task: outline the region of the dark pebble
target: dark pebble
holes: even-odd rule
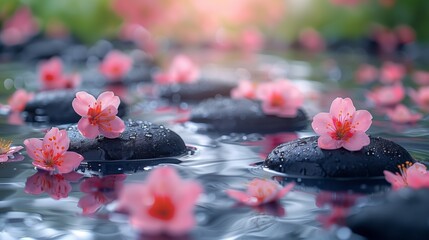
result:
[[[235,86],[222,83],[218,83],[210,81],[200,81],[195,83],[189,84],[182,84],[164,85],[158,86],[158,93],[161,98],[169,99],[172,103],[189,102],[194,102],[203,100],[215,97],[225,96],[229,96],[231,91]]]
[[[271,115],[265,115],[262,110],[260,102],[246,99],[216,98],[207,100],[199,104],[194,108],[192,110],[190,121],[196,123],[203,124],[202,128],[207,131],[214,132],[228,132],[257,133],[270,133],[282,131],[294,131],[303,129],[308,125],[306,113],[300,108],[296,117],[292,118],[284,118]]]
[[[72,102],[75,97],[77,90],[56,90],[54,91],[45,91],[37,93],[33,99],[27,103],[24,112],[25,120],[28,122],[51,123],[57,124],[76,123],[82,118],[75,112],[72,106]],[[127,106],[122,101],[118,109],[118,116],[121,117],[125,115]],[[98,96],[100,92],[96,91],[90,91],[88,92],[94,96]]]
[[[349,151],[343,148],[332,150],[323,150],[319,148],[317,142],[319,136],[304,138],[285,143],[280,145],[273,150],[266,159],[263,165],[267,168],[275,171],[298,177],[346,178],[359,178],[378,177],[383,176],[383,171],[386,170],[393,172],[398,172],[397,165],[403,164],[407,161],[414,162],[414,160],[406,150],[399,145],[391,141],[377,137],[370,137],[370,144],[364,147],[359,151]]]
[[[125,122],[126,128],[119,138],[111,139],[101,137],[94,139],[86,139],[80,134],[76,126],[71,127],[67,129],[71,141],[69,150],[74,151],[84,156],[86,161],[97,160],[116,160],[139,159],[147,159],[179,156],[185,154],[187,150],[185,143],[179,135],[164,126],[153,124],[149,122],[133,121],[129,120]]]
[[[429,189],[414,190],[410,189],[402,189],[402,190],[391,192],[383,202],[379,204],[358,209],[356,213],[349,216],[346,220],[346,224],[353,232],[371,240],[387,239],[392,240],[427,240],[429,236],[429,209],[428,205],[429,199]]]

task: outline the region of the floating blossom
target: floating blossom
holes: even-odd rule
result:
[[[121,52],[116,50],[112,50],[114,51],[109,52],[105,58],[104,59],[99,68],[99,70],[108,80],[113,81],[118,81],[122,79],[131,69],[133,64],[133,62],[132,58]]]
[[[82,117],[78,123],[78,129],[83,136],[90,139],[94,139],[100,134],[108,138],[117,138],[125,129],[125,124],[120,118],[116,116],[118,112],[118,107],[120,103],[119,97],[115,96],[113,92],[108,91],[103,93],[98,96],[97,100],[91,95],[83,91],[81,91],[76,93],[76,98],[73,100],[72,105],[76,113]]]
[[[429,174],[427,170],[426,166],[420,163],[416,163],[412,164],[411,162],[405,162],[407,163],[398,166],[400,172],[394,173],[388,171],[384,171],[384,174],[387,181],[392,184],[393,189],[396,190],[407,186],[413,188],[417,189],[427,187],[429,187]]]
[[[392,86],[386,86],[377,88],[367,94],[367,97],[377,106],[392,106],[397,104],[402,101],[405,96],[405,91],[404,87],[400,84],[396,84]]]
[[[49,172],[41,170],[29,177],[28,177],[26,182],[24,191],[29,194],[36,195],[41,194],[45,192],[51,197],[56,200],[63,198],[67,198],[69,193],[72,189],[70,182],[76,182],[83,176],[75,172],[71,172],[66,174],[53,174]]]
[[[427,71],[423,71],[419,70],[421,71],[415,71],[412,76],[412,78],[414,81],[416,83],[420,85],[429,85],[429,72]]]
[[[405,105],[401,104],[399,104],[393,109],[388,109],[386,113],[390,119],[394,122],[403,124],[408,123],[414,123],[422,119],[422,114],[418,113],[412,113]]]
[[[369,83],[375,81],[378,75],[378,69],[375,67],[371,65],[367,64],[362,64],[358,69],[356,73],[356,79],[358,83],[363,84]]]
[[[231,97],[237,99],[244,98],[251,99],[255,99],[256,97],[256,93],[257,85],[248,80],[240,80],[237,87],[231,90]]]
[[[82,208],[84,214],[93,214],[104,205],[108,204],[117,198],[118,193],[122,186],[123,182],[126,178],[126,174],[118,174],[116,175],[109,175],[101,178],[97,176],[85,179],[80,185],[80,191],[86,194],[78,201],[78,207]]]
[[[8,103],[10,108],[12,112],[21,112],[24,110],[27,103],[29,101],[34,97],[34,94],[28,92],[23,89],[17,89],[19,90],[15,91],[13,95],[9,98]]]
[[[320,113],[313,117],[312,128],[320,136],[318,140],[318,146],[322,149],[337,149],[342,147],[350,151],[357,151],[361,149],[365,146],[369,145],[370,141],[369,137],[365,132],[368,130],[372,123],[372,115],[366,110],[356,110],[351,99],[349,98],[336,98],[331,105],[329,113]]]
[[[279,80],[279,81],[268,83],[264,83],[259,85],[256,91],[256,98],[262,101],[262,109],[264,113],[270,115],[274,115],[282,117],[296,117],[298,110],[302,105],[304,101],[304,97],[301,91],[295,86],[287,80]]]
[[[260,179],[256,178],[250,182],[247,187],[247,191],[245,192],[230,189],[226,191],[227,195],[232,198],[246,205],[253,206],[257,206],[268,203],[277,201],[282,198],[291,191],[295,184],[294,183],[290,183],[284,187],[283,187],[275,181],[267,179]]]
[[[429,86],[427,87],[423,87],[416,91],[412,89],[409,92],[409,94],[412,100],[418,105],[420,109],[426,112],[429,112]]]
[[[51,90],[54,89],[60,89],[65,88],[66,84],[63,77],[63,64],[61,59],[57,57],[55,57],[43,62],[39,65],[39,79],[43,89]]]
[[[8,141],[3,139],[0,139],[0,162],[5,162],[9,160],[9,158],[13,158],[15,153],[16,153],[23,149],[23,147],[21,146],[11,146],[12,141]]]
[[[390,62],[385,62],[387,63],[384,63],[380,70],[380,79],[382,83],[388,84],[392,84],[400,82],[403,78],[405,74],[405,69],[403,65]]]
[[[197,81],[199,77],[200,73],[199,68],[192,62],[190,58],[184,55],[177,55],[173,60],[170,67],[166,73],[161,73],[156,75],[155,78],[156,83],[161,84],[175,84],[192,83]]]
[[[78,167],[83,158],[81,155],[74,152],[68,151],[70,140],[65,130],[60,130],[57,128],[53,128],[48,132],[46,134],[43,140],[35,138],[26,139],[24,142],[27,152],[28,156],[35,160],[31,163],[36,167],[50,172],[61,173],[59,174],[72,172],[76,167]]]
[[[137,229],[149,234],[153,234],[168,233],[174,235],[184,234],[193,228],[195,221],[193,214],[193,208],[202,190],[200,185],[195,182],[182,180],[175,170],[170,167],[161,167],[153,170],[148,177],[145,183],[125,185],[120,193],[119,202],[119,209],[123,209],[128,211],[130,215],[130,223]]]

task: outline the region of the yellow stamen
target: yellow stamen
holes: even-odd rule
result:
[[[12,142],[11,140],[0,139],[0,154],[3,154],[8,152],[10,148],[10,146]]]

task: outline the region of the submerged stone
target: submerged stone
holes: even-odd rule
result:
[[[423,240],[428,239],[429,233],[429,210],[428,206],[429,198],[429,189],[425,189],[415,190],[407,188],[392,192],[388,195],[386,199],[379,204],[372,206],[361,208],[355,214],[351,215],[346,218],[346,225],[355,233],[365,237],[366,239],[375,240],[381,239],[400,240],[406,239],[409,240]]]
[[[56,90],[52,91],[45,91],[37,93],[33,99],[27,103],[24,112],[26,122],[34,122],[53,123],[58,124],[73,123],[77,123],[81,118],[74,110],[72,106],[72,102],[75,97],[77,90]],[[126,111],[126,105],[122,101],[118,109],[118,116],[121,117],[125,115]],[[89,93],[96,97],[99,95],[100,91],[89,91]]]
[[[279,172],[300,177],[345,178],[359,178],[378,177],[383,176],[383,171],[386,170],[393,172],[399,172],[398,165],[414,161],[410,154],[403,148],[399,145],[391,141],[377,137],[370,137],[370,144],[364,147],[359,151],[349,151],[343,148],[332,150],[323,150],[319,148],[317,142],[319,136],[315,136],[295,140],[282,144],[275,148],[269,155],[264,162],[264,167]]]
[[[126,128],[119,138],[111,139],[100,137],[93,139],[84,138],[79,132],[76,125],[67,129],[68,135],[71,141],[69,150],[74,151],[84,156],[85,161],[98,160],[117,160],[140,159],[147,159],[179,156],[185,154],[187,150],[185,143],[179,135],[164,126],[153,124],[149,122],[145,122],[129,120],[125,122]]]
[[[166,85],[158,86],[158,93],[161,98],[165,98],[170,100],[175,103],[179,103],[183,101],[187,102],[188,101],[199,101],[210,98],[224,96],[229,96],[231,91],[234,87],[233,85],[229,85],[224,83],[218,83],[210,81],[199,81],[199,82],[188,84],[180,84]]]
[[[269,133],[283,131],[294,131],[303,129],[308,125],[306,113],[300,108],[296,117],[290,118],[279,117],[271,115],[267,115],[262,111],[261,103],[256,101],[245,99],[216,98],[204,101],[192,109],[190,120],[191,122],[204,124],[204,128],[208,131],[221,132],[265,133]]]

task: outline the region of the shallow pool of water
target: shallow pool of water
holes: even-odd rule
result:
[[[310,127],[305,130],[294,133],[280,133],[268,135],[231,133],[227,135],[198,133],[194,124],[173,122],[182,117],[174,110],[156,110],[164,105],[159,101],[146,97],[142,103],[134,104],[128,118],[150,121],[168,126],[182,136],[189,148],[189,153],[176,159],[159,159],[149,162],[140,160],[83,163],[78,172],[82,175],[69,176],[59,179],[40,178],[44,187],[41,192],[25,193],[25,187],[35,181],[38,173],[27,156],[23,161],[0,163],[0,239],[151,239],[155,237],[139,236],[128,223],[127,216],[114,212],[116,193],[114,188],[104,188],[95,193],[82,192],[79,186],[90,178],[96,179],[114,174],[118,183],[142,182],[154,164],[170,164],[179,171],[182,177],[199,181],[204,186],[204,193],[199,200],[195,211],[197,222],[195,229],[182,239],[363,239],[344,227],[331,227],[331,223],[335,223],[335,212],[331,211],[339,206],[346,208],[354,205],[353,211],[368,204],[374,204],[389,188],[387,184],[379,184],[380,181],[366,183],[355,182],[353,186],[339,182],[326,182],[322,180],[275,177],[278,181],[296,181],[298,186],[276,205],[269,205],[262,208],[252,208],[238,205],[224,193],[227,188],[243,189],[246,183],[256,177],[262,178],[273,177],[277,174],[262,169],[259,164],[272,149],[279,144],[296,138],[314,135]],[[363,109],[369,106],[364,97],[364,89],[348,83],[352,81],[349,75],[337,76],[340,69],[319,70],[315,72],[307,62],[287,62],[280,60],[278,67],[285,63],[289,64],[288,76],[303,85],[305,89],[321,91],[320,98],[313,99],[305,108],[311,117],[319,111],[328,111],[331,100],[338,96],[356,99],[357,109]],[[429,155],[429,129],[427,117],[419,123],[411,126],[396,125],[372,111],[374,116],[374,121],[369,133],[392,140],[406,148],[416,160],[426,160]],[[8,123],[8,117],[3,115],[0,119],[0,137],[13,140],[14,144],[21,144],[26,138],[43,136],[43,132],[48,126],[41,124],[12,125]],[[323,84],[307,80],[320,70],[325,75]],[[83,206],[79,201],[84,198],[92,198],[91,204]],[[69,194],[65,189],[69,183],[71,187]],[[154,239],[169,239],[165,235]],[[129,91],[134,91],[142,88],[130,88]]]

